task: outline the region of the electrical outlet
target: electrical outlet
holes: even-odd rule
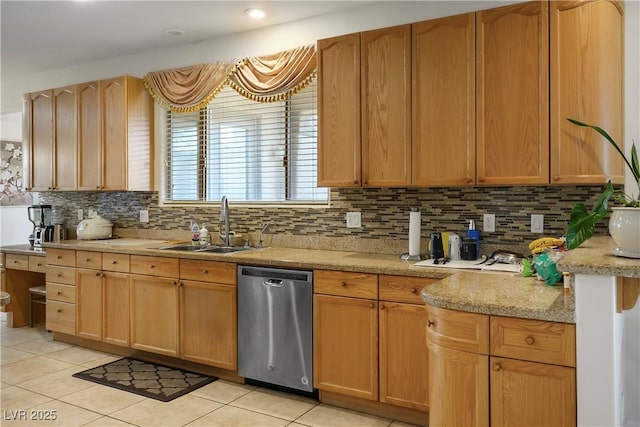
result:
[[[347,228],[359,228],[362,226],[361,223],[361,212],[347,212],[346,217],[346,224]]]
[[[531,232],[534,233],[543,233],[544,231],[544,215],[540,214],[532,214],[531,217]]]
[[[484,214],[483,219],[483,231],[486,232],[495,232],[495,214]]]
[[[83,210],[82,209],[78,209],[77,212],[77,219],[78,221],[82,221],[84,218]]]
[[[139,221],[142,223],[148,223],[149,221],[149,215],[148,210],[140,210],[139,213]]]

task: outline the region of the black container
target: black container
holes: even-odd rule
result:
[[[474,239],[470,239],[466,238],[462,240],[461,256],[462,260],[477,260],[477,241]]]
[[[440,232],[431,233],[430,244],[430,259],[439,259],[444,257],[444,251],[443,247],[442,236]]]

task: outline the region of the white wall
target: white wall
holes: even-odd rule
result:
[[[33,232],[33,224],[28,221],[27,206],[2,206],[0,209],[0,246],[14,245],[19,244],[29,244],[28,237]]]

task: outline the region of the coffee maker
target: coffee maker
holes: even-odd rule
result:
[[[29,242],[35,247],[41,247],[43,242],[54,241],[53,207],[50,205],[33,205],[28,207],[28,219],[34,226],[32,234],[29,237]]]

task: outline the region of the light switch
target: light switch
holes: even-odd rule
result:
[[[540,214],[532,214],[531,217],[531,232],[534,233],[543,233],[544,231],[544,215]]]

